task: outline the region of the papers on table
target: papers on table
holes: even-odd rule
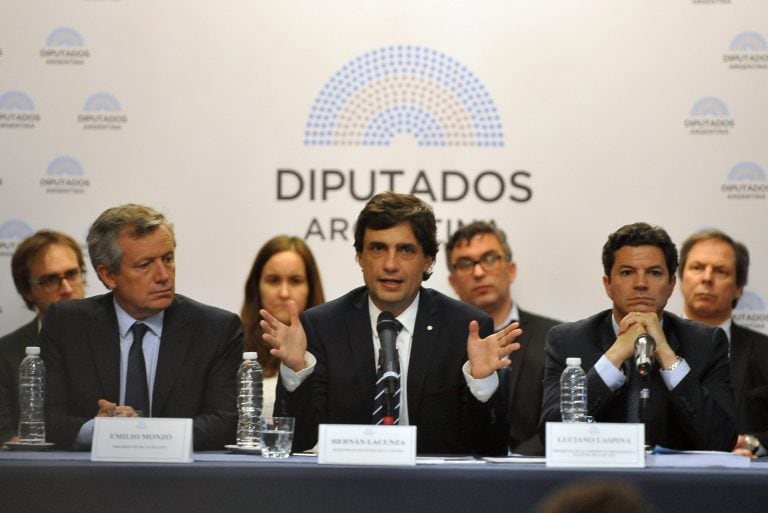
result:
[[[675,467],[679,468],[684,467],[714,467],[747,468],[751,465],[751,459],[748,457],[728,452],[714,451],[679,451],[656,446],[651,453],[646,454],[646,467]]]

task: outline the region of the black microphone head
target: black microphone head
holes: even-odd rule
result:
[[[383,311],[379,315],[377,321],[377,331],[380,335],[383,330],[391,329],[398,332],[395,316],[391,312]]]

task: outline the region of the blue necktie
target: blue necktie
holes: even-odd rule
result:
[[[150,417],[147,379],[145,362],[142,348],[143,338],[149,328],[144,323],[135,323],[131,328],[133,335],[133,342],[129,351],[128,364],[126,378],[126,383],[125,404],[138,411],[142,411],[145,416]]]

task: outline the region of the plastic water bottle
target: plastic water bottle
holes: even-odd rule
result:
[[[243,352],[243,361],[238,371],[238,415],[237,445],[241,447],[260,448],[260,420],[263,402],[263,371],[257,360],[257,352]]]
[[[581,366],[581,358],[575,357],[569,357],[566,361],[567,366],[562,373],[560,381],[560,409],[563,422],[586,422],[587,418],[587,380],[586,375]]]
[[[19,370],[19,404],[20,414],[18,428],[18,435],[21,443],[33,444],[45,442],[44,398],[45,388],[45,370],[39,347],[26,347],[26,357],[22,360]]]

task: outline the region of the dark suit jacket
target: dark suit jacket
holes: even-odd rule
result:
[[[195,450],[220,449],[234,441],[237,421],[236,402],[236,375],[242,352],[242,328],[237,315],[177,295],[170,307],[166,308],[152,397],[152,417],[193,418]],[[47,373],[46,400],[46,427],[48,440],[64,448],[71,448],[82,425],[98,412],[97,401],[102,398],[118,403],[120,390],[120,346],[117,320],[113,302],[113,294],[109,294],[86,299],[57,303],[49,308],[40,336],[41,350]]]
[[[433,290],[422,288],[411,347],[407,378],[407,391],[409,423],[417,426],[417,449],[419,453],[461,453],[506,454],[507,426],[500,394],[496,393],[485,405],[476,400],[468,390],[462,371],[467,358],[466,348],[469,322],[474,319],[480,321],[482,337],[492,333],[492,320],[480,310],[452,299]],[[319,423],[371,424],[376,371],[367,290],[362,286],[335,300],[305,311],[301,318],[308,340],[308,349],[317,359],[315,370],[309,378],[292,393],[288,393],[281,383],[278,388],[278,407],[285,408],[297,418],[293,450],[304,450],[313,447],[317,441],[317,431]]]
[[[25,347],[37,345],[38,327],[38,322],[36,316],[32,321],[13,332],[6,335],[0,339],[0,445],[17,434],[19,415],[18,390],[19,366],[25,355]]]
[[[683,450],[716,450],[729,451],[735,446],[737,435],[733,397],[731,392],[727,337],[722,330],[682,319],[664,311],[663,329],[671,348],[688,363],[691,370],[673,390],[668,391],[661,378],[657,362],[651,372],[648,438],[645,443]],[[608,310],[581,321],[559,325],[551,330],[547,339],[542,428],[546,421],[560,421],[559,400],[559,380],[567,357],[580,356],[588,378],[588,411],[599,422],[626,422],[627,408],[627,384],[613,393],[593,368],[595,364],[616,339],[611,320],[612,312]]]
[[[736,405],[738,429],[740,433],[748,433],[756,435],[763,446],[768,448],[768,336],[732,323],[731,328],[730,353],[731,377]]]
[[[509,449],[514,452],[529,455],[544,455],[544,449],[538,430],[542,403],[546,337],[550,329],[561,323],[559,321],[533,314],[520,309],[520,328],[524,331],[516,341],[521,343],[521,348],[511,355],[511,365],[501,371],[501,390],[508,408],[508,421],[510,426],[509,439]]]

